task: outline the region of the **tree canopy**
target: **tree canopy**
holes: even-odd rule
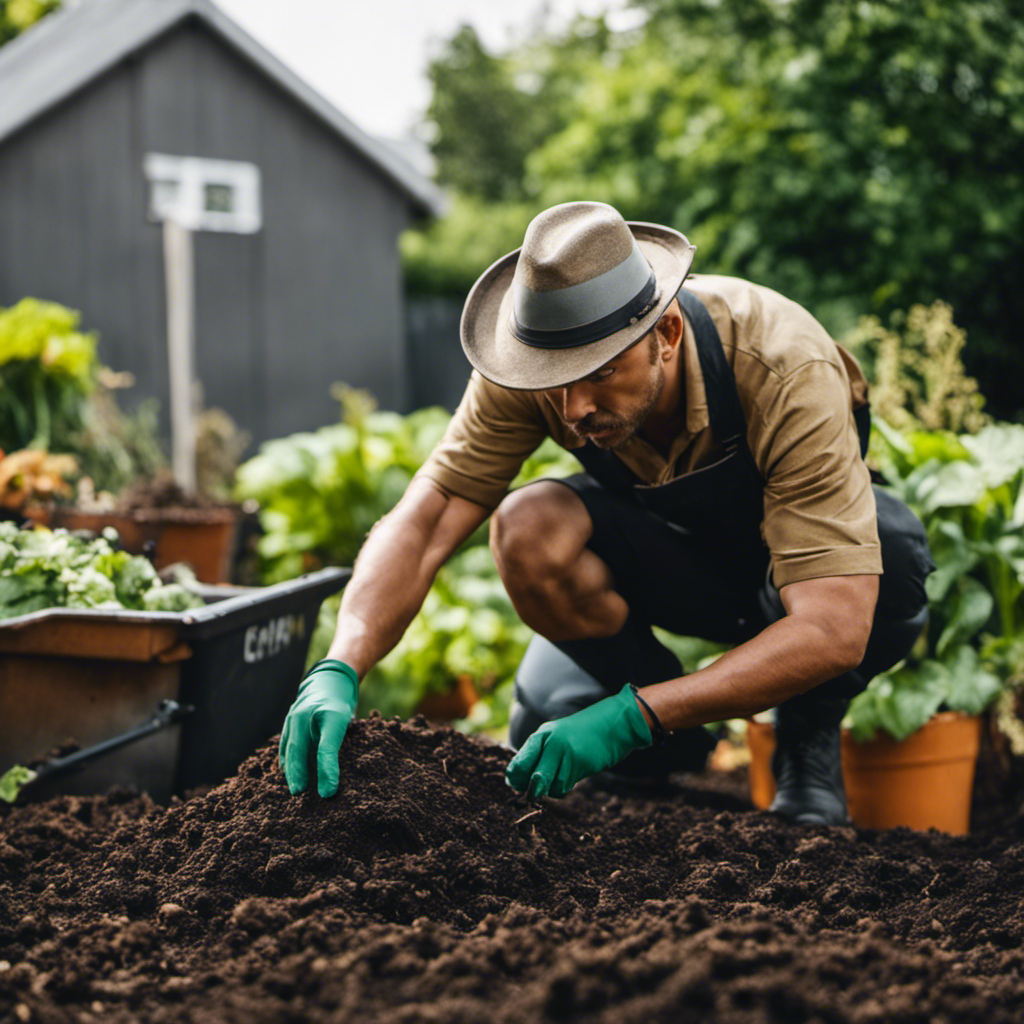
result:
[[[1015,327],[1024,314],[1024,23],[1003,0],[635,0],[646,21],[630,31],[612,32],[604,19],[580,19],[562,36],[541,33],[501,54],[488,54],[469,28],[463,28],[432,63],[434,99],[430,109],[441,181],[455,192],[449,217],[406,241],[407,267],[412,288],[461,293],[492,260],[519,245],[529,217],[553,203],[582,198],[608,201],[629,218],[671,224],[698,244],[697,270],[740,275],[778,289],[806,306],[837,333],[863,313],[880,314],[942,298],[968,332],[967,362],[997,412],[1009,417],[1022,409],[1011,369],[1021,366]]]

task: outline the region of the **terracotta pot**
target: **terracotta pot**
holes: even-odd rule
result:
[[[946,711],[935,716],[906,740],[898,742],[882,734],[868,743],[857,743],[845,730],[842,737],[842,757],[849,812],[855,824],[861,827],[878,829],[904,826],[921,830],[932,828],[955,835],[966,835],[969,831],[971,795],[975,768],[980,742],[980,718]]]
[[[104,512],[94,513],[63,507],[45,508],[38,507],[25,510],[27,517],[39,524],[71,530],[87,530],[98,533],[107,526],[117,529],[123,549],[133,554],[142,554],[147,543],[153,543],[153,563],[158,570],[180,561],[190,565],[199,580],[205,583],[224,583],[230,581],[239,513],[229,508],[189,509],[148,509],[127,513]]]
[[[868,743],[857,743],[845,729],[841,735],[841,754],[849,814],[855,825],[865,828],[882,829],[903,826],[924,831],[931,828],[957,835],[968,834],[972,786],[980,739],[980,719],[946,711],[933,717],[928,723],[905,740],[899,742],[881,734]],[[768,808],[776,788],[771,771],[771,758],[775,745],[773,725],[747,720],[747,742],[751,753],[750,780],[752,804],[761,809]]]
[[[429,719],[436,721],[449,722],[465,717],[479,698],[471,676],[467,675],[460,675],[450,690],[439,692],[428,692],[417,706],[416,711]]]
[[[771,767],[771,760],[775,747],[774,728],[772,724],[747,719],[747,743],[751,756],[749,768],[749,776],[751,800],[755,807],[763,810],[769,807],[775,795],[775,782]]]
[[[187,510],[188,516],[180,516],[157,510],[145,510],[135,515],[143,530],[152,524],[158,526],[154,562],[158,569],[177,562],[189,564],[200,581],[208,583],[225,583],[230,581],[239,516],[232,509],[204,509],[200,510]]]

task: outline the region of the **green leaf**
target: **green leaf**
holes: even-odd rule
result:
[[[977,564],[979,556],[975,548],[969,543],[960,524],[950,519],[939,523],[930,532],[930,547],[937,566],[936,570],[927,578],[925,586],[929,600],[934,604],[941,602],[946,596],[952,584],[961,578]]]
[[[936,651],[941,659],[953,648],[964,643],[974,637],[988,621],[994,608],[994,598],[981,583],[970,577],[964,577],[961,581],[951,616],[937,643]]]
[[[892,679],[892,690],[890,699],[880,706],[880,725],[895,739],[902,740],[923,726],[935,713],[945,700],[949,689],[949,674],[947,669],[937,662],[927,661],[916,669],[905,669]]]
[[[949,687],[945,702],[949,710],[960,711],[972,715],[978,715],[996,698],[1003,688],[1002,681],[983,666],[977,653],[972,647],[964,645],[957,649],[952,659],[947,662],[949,677]]]
[[[992,424],[974,436],[965,436],[961,441],[976,460],[987,488],[995,488],[1011,481],[1024,467],[1024,426],[1013,424]]]
[[[16,800],[23,787],[37,777],[37,773],[29,768],[19,765],[15,765],[0,776],[0,799],[12,804]]]
[[[856,740],[862,741],[872,738],[881,728],[896,740],[903,740],[925,724],[945,701],[949,688],[949,670],[943,665],[934,661],[926,661],[916,668],[905,668],[875,678],[864,692],[854,699],[848,712],[847,723]]]
[[[931,512],[950,507],[973,506],[982,499],[986,492],[986,484],[983,472],[979,467],[966,462],[952,462],[944,465],[921,486],[919,493],[925,508]]]

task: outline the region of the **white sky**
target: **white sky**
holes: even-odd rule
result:
[[[544,5],[556,20],[568,20],[576,11],[591,14],[623,8],[628,0],[215,0],[222,9],[267,48],[369,134],[403,138],[429,102],[429,87],[425,75],[426,64],[441,40],[450,37],[462,22],[472,23],[487,46],[497,49],[522,36]]]

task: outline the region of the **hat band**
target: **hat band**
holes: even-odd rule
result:
[[[513,310],[509,322],[510,332],[520,341],[532,347],[551,349],[562,349],[582,346],[600,340],[628,327],[644,317],[656,303],[657,282],[653,270],[643,288],[625,305],[598,319],[575,327],[553,330],[540,330],[523,327],[518,321]]]

